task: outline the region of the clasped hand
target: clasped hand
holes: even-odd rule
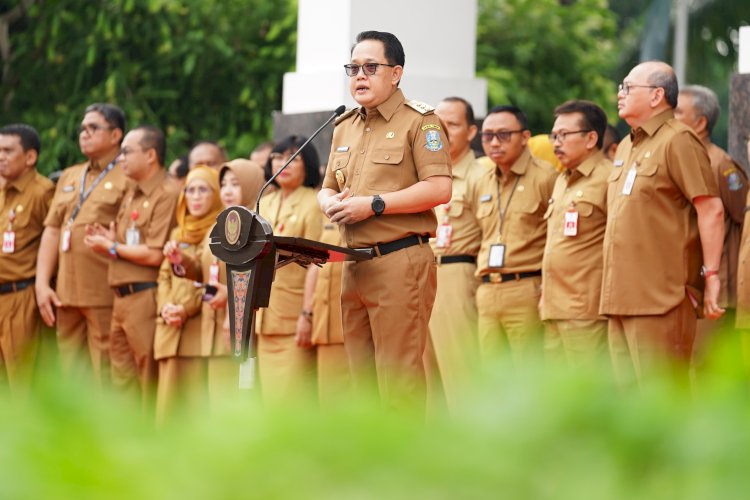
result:
[[[357,223],[374,215],[372,208],[372,197],[366,196],[350,196],[349,188],[345,188],[344,191],[329,197],[325,203],[324,212],[327,217],[333,222],[340,225]]]

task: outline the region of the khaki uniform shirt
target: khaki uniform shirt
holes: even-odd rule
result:
[[[724,220],[725,234],[723,249],[719,273],[721,288],[719,299],[719,305],[723,307],[736,307],[737,299],[737,274],[742,227],[745,214],[745,202],[748,192],[748,179],[742,168],[722,149],[709,141],[707,149],[712,169],[717,180],[719,191],[724,207],[725,216]]]
[[[405,99],[401,90],[397,91],[374,111],[368,112],[363,108],[353,110],[340,117],[333,134],[332,148],[323,187],[339,192],[348,187],[352,196],[369,196],[402,190],[432,176],[451,176],[451,167],[447,139],[440,121],[433,111]],[[434,235],[436,227],[436,219],[433,209],[417,213],[384,215],[379,217],[371,217],[361,222],[341,226],[343,240],[349,248],[361,248],[392,241],[415,234]]]
[[[670,311],[685,299],[687,286],[693,295],[702,291],[702,282],[699,277],[702,254],[698,237],[697,218],[692,201],[699,196],[718,196],[718,189],[705,148],[692,130],[674,118],[672,110],[659,114],[634,131],[619,144],[608,188],[608,218],[604,242],[604,267],[600,313],[612,315],[659,315]],[[632,167],[636,172],[629,195],[623,192]]]
[[[553,186],[558,173],[546,162],[532,157],[527,148],[512,166],[507,177],[503,176],[497,168],[483,172],[478,182],[473,185],[469,195],[470,204],[476,216],[482,231],[482,239],[477,265],[477,276],[493,273],[513,273],[537,271],[541,269],[546,233],[546,222],[544,218],[552,193]],[[494,244],[505,244],[504,268],[489,268],[490,246]],[[501,228],[501,213],[504,214]]]
[[[0,189],[0,232],[11,231],[15,233],[14,253],[0,253],[0,284],[28,279],[35,276],[36,259],[44,227],[43,223],[49,209],[54,191],[54,184],[48,179],[38,173],[34,168],[14,180],[6,182],[5,186]],[[14,212],[14,221],[10,223],[11,213]]]
[[[449,224],[452,229],[449,246],[438,248],[436,239],[431,240],[431,244],[436,255],[442,256],[459,255],[467,255],[474,256],[478,254],[481,242],[481,229],[474,213],[469,205],[468,194],[470,186],[478,180],[486,169],[476,161],[474,152],[470,150],[459,162],[452,167],[453,180],[452,185],[452,196],[450,202],[435,208],[438,224]]]
[[[277,191],[261,198],[260,212],[272,226],[275,236],[286,236],[318,240],[321,234],[322,222],[322,213],[317,202],[317,193],[313,188],[299,187],[283,201],[281,197],[281,191]],[[295,332],[297,320],[303,307],[304,295],[304,285],[307,269],[293,263],[277,270],[273,284],[268,308],[259,309],[257,318],[258,334],[291,334]]]
[[[60,240],[62,244],[65,229],[69,227],[71,231],[70,246],[67,252],[60,251],[57,278],[57,293],[64,306],[83,307],[102,307],[111,306],[114,296],[106,281],[110,259],[106,256],[90,250],[84,243],[86,225],[98,223],[105,227],[115,220],[126,190],[130,184],[121,168],[116,166],[103,178],[86,199],[72,225],[68,226],[71,215],[78,203],[83,172],[86,167],[90,166],[86,176],[85,189],[87,190],[106,166],[95,167],[88,163],[72,166],[66,169],[58,181],[56,191],[44,225],[60,229]]]
[[[159,269],[157,299],[157,312],[160,312],[165,304],[170,303],[183,306],[187,315],[187,319],[180,329],[166,324],[161,316],[158,317],[154,341],[154,358],[158,359],[176,356],[201,356],[201,319],[200,315],[204,288],[199,286],[192,280],[176,276],[172,271],[172,264],[165,258]],[[180,243],[181,251],[194,261],[197,257],[199,245]],[[179,228],[174,228],[170,236],[170,240],[179,240],[180,233]]]
[[[343,262],[330,262],[323,265],[319,271],[314,294],[313,307],[313,320],[312,343],[316,345],[343,344],[344,342],[342,323],[341,300]],[[341,236],[338,227],[332,223],[326,223],[323,227],[320,242],[341,246]]]
[[[607,181],[613,165],[601,152],[597,152],[574,169],[565,171],[558,176],[554,186],[551,202],[545,216],[547,223],[547,236],[542,267],[542,286],[544,301],[541,319],[566,319],[589,320],[599,318],[599,304],[602,274],[602,250],[607,214]],[[564,236],[565,214],[572,209],[578,214],[576,235]]]
[[[168,181],[166,172],[161,168],[155,175],[146,181],[137,185],[132,185],[126,194],[117,216],[116,231],[116,241],[121,244],[126,244],[126,232],[132,225],[139,230],[141,244],[153,249],[163,249],[175,221],[175,209],[179,192],[175,184]],[[113,287],[133,283],[157,281],[158,267],[145,266],[123,259],[118,258],[110,261],[109,274],[109,285]]]

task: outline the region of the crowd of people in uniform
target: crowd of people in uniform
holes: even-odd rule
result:
[[[532,137],[524,111],[510,104],[492,108],[478,129],[471,104],[461,97],[447,97],[434,108],[405,98],[399,87],[406,63],[402,46],[393,34],[368,30],[359,34],[345,69],[357,107],[337,118],[329,160],[324,168],[313,146],[303,148],[260,200],[260,212],[277,235],[301,237],[354,248],[372,248],[372,260],[309,266],[288,265],[276,271],[269,305],[257,314],[258,373],[262,400],[271,406],[304,399],[328,408],[361,390],[377,393],[386,406],[418,408],[441,404],[456,410],[479,377],[479,367],[503,362],[521,364],[534,355],[565,366],[606,365],[623,385],[644,382],[665,368],[685,375],[695,354],[720,328],[750,327],[750,291],[744,281],[747,246],[741,236],[749,183],[744,170],[709,139],[720,114],[715,93],[702,86],[679,88],[673,71],[665,62],[645,62],[633,68],[618,88],[618,114],[632,129],[621,142],[601,107],[582,99],[559,104],[550,134]],[[55,329],[62,375],[125,394],[163,422],[184,411],[202,411],[228,399],[246,397],[238,388],[238,366],[228,354],[227,271],[209,250],[210,231],[223,208],[239,205],[254,210],[259,189],[307,140],[299,135],[259,146],[248,159],[229,160],[218,144],[204,140],[166,170],[164,132],[146,124],[127,130],[124,112],[113,104],[96,103],[85,109],[79,129],[79,145],[86,162],[66,168],[55,183],[35,171],[41,140],[31,125],[17,124],[0,127],[0,220],[4,243],[0,259],[0,376],[14,394],[32,391],[43,324]],[[471,146],[478,134],[484,155],[479,159]]]

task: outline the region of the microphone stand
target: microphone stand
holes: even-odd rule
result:
[[[276,178],[299,154],[326,126],[343,113],[346,109],[344,105],[342,105],[337,108],[329,119],[325,122],[294,152],[283,166],[274,174],[271,177],[262,187],[258,194],[256,205],[256,214],[259,214],[259,208],[261,197],[266,189]]]

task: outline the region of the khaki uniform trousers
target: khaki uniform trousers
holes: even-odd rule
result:
[[[157,372],[153,349],[156,321],[156,287],[131,294],[124,297],[116,297],[114,302],[110,340],[111,344],[112,384],[114,388],[130,396],[136,402],[140,396],[142,408],[147,410],[153,407],[154,395],[157,378]]]
[[[205,411],[208,404],[207,371],[208,364],[206,357],[186,357],[175,356],[158,360],[158,382],[156,398],[156,418],[157,424],[163,424],[181,415],[195,416]]]
[[[452,263],[437,266],[437,291],[429,325],[432,344],[446,400],[450,409],[454,411],[463,405],[462,398],[472,386],[476,375],[475,371],[479,358],[477,330],[477,317],[476,294],[479,282],[475,275],[476,265],[469,263]]]
[[[36,304],[34,285],[19,291],[0,295],[0,381],[3,385],[7,384],[13,396],[23,396],[29,393],[34,374],[37,357],[40,347],[42,323]]]
[[[288,405],[309,399],[315,401],[316,359],[315,348],[309,349],[297,347],[295,334],[261,334],[257,336],[258,342],[258,364],[261,390],[264,403],[271,406]]]
[[[548,320],[544,322],[545,329],[544,344],[545,360],[555,363],[564,364],[575,367],[593,367],[608,361],[608,321],[593,319]]]
[[[427,244],[411,246],[368,261],[344,263],[342,288],[342,311],[345,345],[350,364],[355,390],[360,391],[370,388],[376,379],[381,399],[387,407],[425,411],[425,370],[423,357],[429,332],[429,321],[436,291],[436,267],[433,251]]]
[[[489,364],[510,351],[515,364],[521,363],[527,356],[542,355],[542,338],[543,326],[539,316],[538,305],[541,293],[541,277],[535,276],[527,278],[497,283],[482,283],[477,290],[478,327],[480,351],[484,362]]]
[[[689,367],[696,331],[696,314],[688,296],[676,307],[662,315],[640,316],[613,316],[609,318],[608,338],[615,377],[620,384],[627,385],[637,381],[641,383],[652,378],[660,372],[669,371],[680,381],[687,382]]]
[[[336,406],[340,403],[348,400],[351,389],[351,379],[349,363],[344,344],[324,344],[316,346],[317,356],[318,393],[321,409],[326,410]]]
[[[110,377],[110,334],[112,314],[112,307],[92,307],[88,308],[68,307],[57,308],[57,341],[60,357],[61,368],[64,374],[75,379],[79,379],[89,374],[93,376],[94,382],[101,387],[109,385]]]

